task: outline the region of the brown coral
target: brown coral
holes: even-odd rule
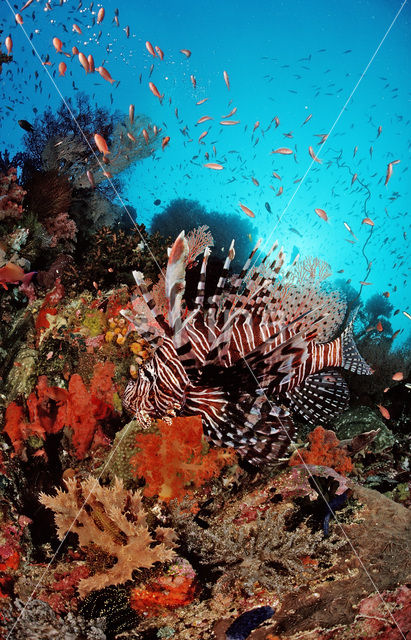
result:
[[[108,585],[121,584],[131,579],[133,570],[152,567],[156,562],[169,562],[174,556],[174,531],[169,528],[157,527],[153,536],[148,528],[141,493],[124,490],[122,481],[116,478],[113,488],[103,487],[90,475],[86,480],[80,482],[73,478],[65,480],[67,492],[58,489],[55,497],[40,494],[40,502],[55,512],[55,521],[59,538],[63,539],[69,529],[78,535],[80,547],[89,550],[98,548],[109,557],[115,557],[117,561],[113,566],[80,581],[78,589],[81,597],[93,590],[101,589]]]

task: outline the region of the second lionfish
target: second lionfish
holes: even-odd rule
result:
[[[214,293],[205,300],[206,276],[209,249],[205,249],[195,300],[190,309],[184,302],[188,247],[183,231],[170,249],[165,279],[166,314],[159,310],[140,272],[133,275],[153,318],[135,327],[153,346],[153,356],[139,371],[138,378],[129,382],[123,396],[124,407],[131,412],[144,411],[156,419],[173,410],[179,415],[202,415],[205,436],[215,445],[234,447],[243,458],[256,465],[275,460],[285,451],[294,433],[292,414],[296,412],[313,424],[327,424],[347,407],[349,395],[346,383],[338,369],[343,368],[361,374],[370,374],[371,370],[359,354],[352,336],[353,317],[339,337],[335,336],[346,315],[345,304],[336,293],[327,292],[320,283],[325,264],[317,261],[294,263],[283,274],[285,255],[276,242],[257,268],[251,264],[261,242],[254,247],[239,276],[229,276],[229,269],[234,256],[234,241],[231,245]],[[137,320],[123,312],[132,322]]]

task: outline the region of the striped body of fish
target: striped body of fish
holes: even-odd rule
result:
[[[294,433],[292,413],[297,412],[313,424],[327,424],[348,406],[348,387],[337,368],[344,368],[362,374],[370,374],[371,370],[358,353],[352,337],[352,320],[339,337],[332,339],[345,316],[345,305],[336,293],[327,293],[319,283],[316,270],[319,261],[301,267],[298,274],[297,257],[287,273],[283,273],[285,254],[274,244],[257,269],[251,265],[260,243],[256,245],[239,275],[229,277],[229,266],[234,257],[234,241],[231,246],[213,296],[204,300],[209,249],[205,250],[193,309],[189,310],[183,305],[188,247],[183,231],[171,248],[165,279],[165,291],[168,307],[167,320],[157,307],[140,273],[134,272],[134,278],[159,330],[153,330],[153,322],[136,326],[137,331],[154,344],[154,355],[139,371],[138,379],[129,381],[123,396],[124,408],[133,413],[144,411],[153,417],[161,417],[172,409],[180,415],[202,415],[205,436],[215,445],[234,447],[241,456],[256,465],[275,460],[285,451]],[[136,319],[123,312],[132,323]]]

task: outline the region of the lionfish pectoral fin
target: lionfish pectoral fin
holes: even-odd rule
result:
[[[354,340],[353,333],[353,325],[357,311],[356,309],[349,323],[341,335],[342,353],[342,367],[355,373],[363,375],[371,375],[372,371],[371,367],[364,360],[359,352]]]
[[[307,376],[302,385],[287,393],[287,396],[290,400],[290,408],[296,412],[306,420],[314,425],[321,424],[329,425],[337,416],[347,409],[349,398],[349,393],[347,385],[344,379],[339,372],[333,369],[329,369]]]
[[[259,395],[251,401],[248,393],[233,400],[221,387],[215,388],[193,387],[188,394],[186,399],[185,412],[202,416],[204,432],[208,440],[218,447],[229,447],[235,449],[239,455],[253,465],[275,462],[287,448],[294,433],[294,427],[290,414],[286,408],[275,405],[269,402],[265,395]]]
[[[244,414],[243,424],[238,424],[233,439],[232,445],[240,456],[250,464],[258,466],[275,462],[285,452],[292,440],[295,430],[291,416],[288,410],[272,403],[264,396],[260,396],[254,403],[249,412]]]

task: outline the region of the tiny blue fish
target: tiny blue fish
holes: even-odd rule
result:
[[[246,640],[251,632],[260,625],[260,624],[274,615],[275,611],[271,606],[263,606],[251,610],[240,615],[230,626],[226,632],[226,640]]]

